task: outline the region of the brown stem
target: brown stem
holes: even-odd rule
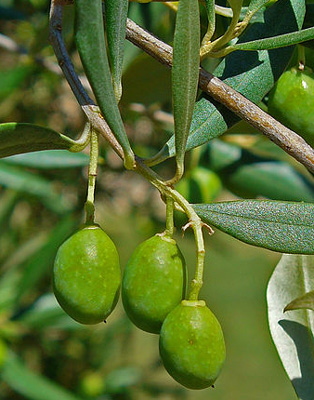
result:
[[[241,118],[257,129],[303,165],[314,175],[314,149],[301,137],[296,133],[283,125],[261,109],[255,104],[236,91],[219,79],[200,67],[200,76],[199,85],[202,90],[224,105]],[[137,25],[132,20],[128,19],[127,24],[127,39],[161,63],[171,68],[172,64],[172,47],[164,43]]]

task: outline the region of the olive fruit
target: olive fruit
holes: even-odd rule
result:
[[[169,313],[164,322],[161,329],[159,346],[161,358],[166,369],[171,376],[178,382],[184,386],[191,389],[203,389],[213,385],[219,374],[225,359],[225,346],[223,334],[220,324],[214,315],[206,305],[205,301],[193,301],[183,300],[175,309]]]
[[[159,333],[162,323],[169,312],[182,301],[185,295],[186,289],[186,267],[184,259],[177,245],[175,240],[167,236],[162,236],[157,234],[139,245],[135,250],[128,262],[125,269],[122,282],[122,299],[125,310],[129,318],[136,326],[145,331],[152,333]]]
[[[291,68],[291,69],[283,73],[272,90],[269,95],[268,108],[269,113],[285,125],[298,133],[313,147],[314,145],[314,114],[312,111],[314,108],[314,75],[310,69],[306,68],[302,71],[296,68]]]
[[[63,309],[75,320],[84,324],[95,324],[103,321],[107,318],[114,308],[118,299],[121,280],[121,276],[118,253],[114,244],[107,234],[98,225],[91,225],[84,227],[67,239],[59,248],[55,259],[53,271],[53,284],[55,296]]]

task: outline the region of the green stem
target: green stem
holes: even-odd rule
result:
[[[85,205],[86,219],[86,224],[94,224],[95,214],[94,198],[96,182],[97,172],[97,168],[99,149],[99,141],[98,134],[93,128],[91,131],[90,154],[90,158],[88,174],[88,184],[87,197]]]
[[[172,237],[174,232],[174,214],[173,216],[174,210],[174,202],[173,198],[168,196],[167,198],[166,196],[166,230],[165,232],[167,236]]]
[[[208,42],[208,43],[202,45],[200,54],[202,59],[210,54],[213,50],[220,49],[225,45],[232,39],[234,38],[237,27],[240,17],[242,2],[236,7],[232,7],[233,13],[232,19],[230,24],[226,32],[221,36],[212,42]]]
[[[159,190],[164,197],[166,198],[170,197],[185,213],[189,219],[189,225],[193,230],[196,246],[196,263],[195,276],[191,283],[191,288],[189,296],[189,300],[197,300],[201,288],[203,284],[204,263],[205,255],[205,247],[202,229],[203,223],[188,201],[178,192],[172,187],[167,185],[157,174],[144,164],[141,159],[137,158],[136,163],[135,171],[140,174]]]

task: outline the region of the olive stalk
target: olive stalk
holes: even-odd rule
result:
[[[99,149],[99,139],[98,134],[92,127],[91,130],[90,153],[90,157],[88,173],[88,180],[87,199],[85,204],[86,220],[86,224],[90,225],[94,224],[95,216],[95,210],[94,201],[96,181],[97,173],[97,169]]]
[[[172,198],[168,196],[166,199],[166,227],[165,234],[170,237],[172,237],[174,233],[174,202]]]
[[[124,158],[123,150],[104,119],[103,118],[98,108],[88,96],[75,71],[62,37],[62,10],[63,6],[56,0],[52,0],[50,14],[50,37],[52,45],[60,66],[78,102],[81,106],[94,130],[101,134],[121,159]],[[140,174],[159,190],[163,198],[171,198],[187,216],[189,220],[188,226],[192,228],[194,233],[196,246],[196,263],[195,278],[192,280],[189,300],[197,300],[199,292],[203,284],[204,259],[205,255],[205,248],[202,228],[204,224],[188,201],[178,192],[172,187],[167,185],[165,181],[155,172],[145,164],[141,158],[135,156],[135,164],[134,171]]]
[[[304,139],[295,132],[285,126],[265,112],[252,102],[235,90],[213,75],[201,68],[200,69],[199,87],[206,93],[258,130],[295,159],[302,164],[314,175],[314,150]],[[128,18],[127,25],[127,31],[126,35],[127,39],[168,68],[172,68],[172,47],[165,43],[146,31]],[[146,162],[149,166],[155,165],[165,160],[159,153]]]

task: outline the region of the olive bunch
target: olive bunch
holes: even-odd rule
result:
[[[198,0],[181,1],[177,17],[177,33],[174,38],[173,81],[181,87],[173,95],[176,138],[176,174],[169,182],[150,174],[149,179],[160,191],[167,203],[166,231],[141,243],[128,260],[122,280],[118,253],[114,244],[105,232],[94,221],[94,195],[98,155],[98,134],[91,126],[89,175],[86,205],[86,224],[62,244],[57,253],[53,271],[53,286],[56,297],[62,308],[75,320],[84,324],[96,324],[102,322],[111,314],[117,303],[121,285],[123,304],[128,317],[138,328],[151,333],[160,334],[160,354],[166,369],[173,378],[186,387],[193,389],[201,389],[211,386],[218,376],[225,358],[225,347],[223,335],[219,322],[203,301],[198,300],[204,261],[203,237],[201,232],[202,224],[190,205],[173,187],[183,177],[185,148],[198,85],[200,24]],[[121,37],[122,48],[125,34],[122,29],[119,35],[115,28],[123,24],[110,24],[111,18],[123,11],[126,25],[126,9],[121,8],[116,13],[117,1],[105,2],[107,28],[111,26],[113,30],[107,31],[108,55],[104,33],[102,1],[75,0],[75,40],[83,67],[102,114],[122,150],[125,168],[132,170],[136,167],[136,158],[128,140],[118,106],[121,95],[121,65],[116,58],[121,49],[116,47],[117,37]],[[187,298],[187,274],[185,261],[173,237],[173,214],[174,202],[179,200],[196,231],[197,253],[199,257],[197,279],[193,280],[194,286]],[[190,41],[191,54],[185,54],[186,28],[187,24],[191,28]],[[180,86],[186,67],[189,80]],[[191,57],[192,64],[184,64]]]
[[[132,322],[141,329],[148,332],[160,334],[160,354],[165,368],[173,378],[186,387],[193,389],[201,389],[211,386],[219,374],[225,358],[225,347],[223,335],[219,322],[203,301],[185,300],[187,288],[187,274],[185,261],[174,239],[165,233],[156,235],[139,245],[131,256],[125,268],[122,283],[122,298],[125,311]],[[105,320],[115,308],[119,295],[121,276],[118,253],[114,244],[107,234],[96,224],[87,224],[61,245],[56,256],[53,272],[53,286],[55,295],[62,308],[75,320],[84,324],[96,324]]]

